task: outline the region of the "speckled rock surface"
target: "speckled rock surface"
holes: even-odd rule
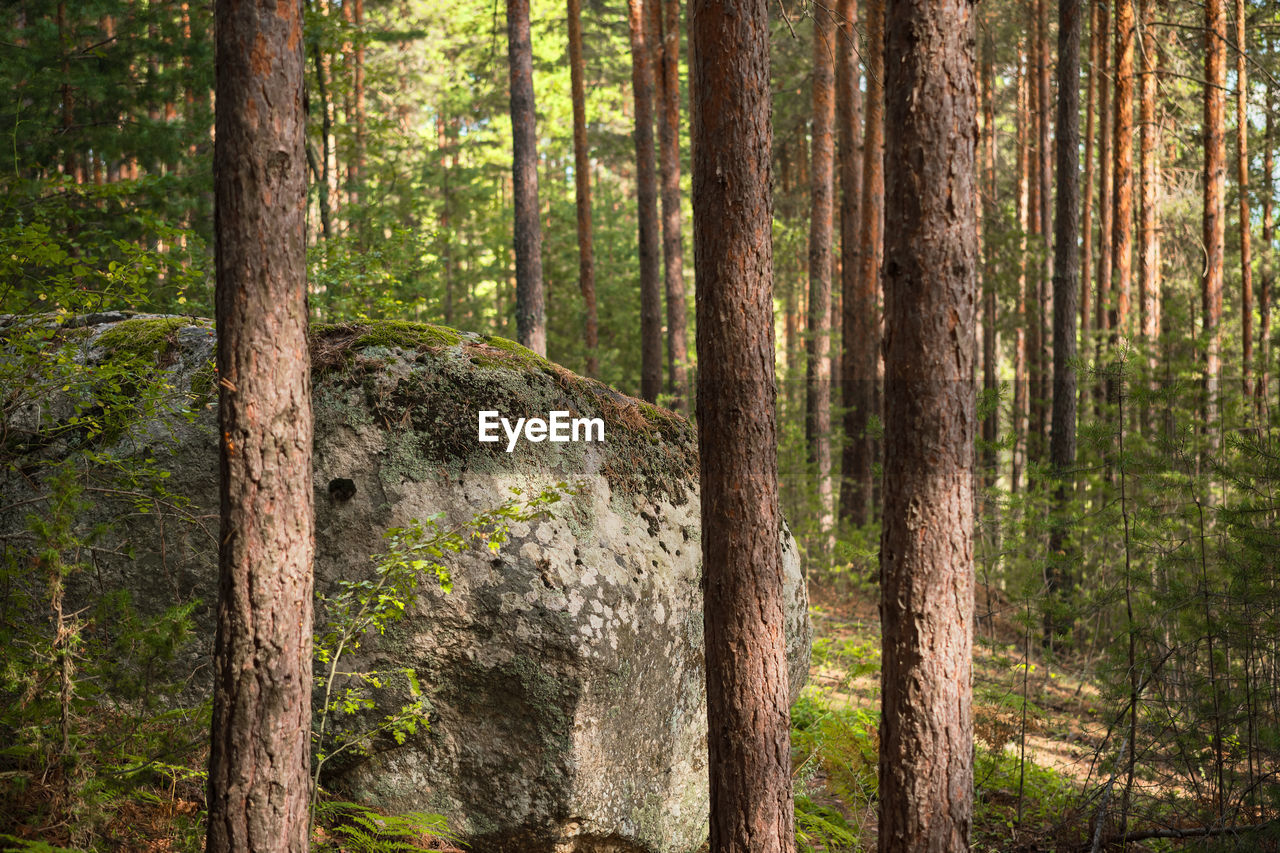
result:
[[[510,540],[495,554],[477,547],[452,559],[453,591],[426,584],[414,611],[380,637],[367,638],[352,668],[413,668],[431,703],[430,725],[402,743],[378,741],[371,755],[333,759],[325,782],[335,790],[394,811],[425,810],[445,814],[476,850],[497,853],[568,853],[572,851],[687,853],[704,840],[707,809],[699,522],[695,433],[684,420],[558,367],[509,342],[434,327],[392,323],[316,328],[313,334],[317,589],[372,574],[369,556],[384,550],[383,530],[442,512],[454,524],[499,505],[517,487],[527,494],[562,481],[582,483],[581,491],[556,505],[552,518],[513,524]],[[151,548],[131,564],[107,568],[107,575],[162,603],[169,593],[203,599],[198,616],[208,639],[186,663],[203,678],[212,636],[217,551],[195,526],[170,531],[162,566]],[[166,425],[167,438],[139,449],[173,471],[170,488],[207,513],[216,512],[216,412],[197,398],[197,418]],[[519,444],[514,451],[477,441],[477,412],[487,408],[514,419],[561,410],[606,421],[604,443]],[[209,395],[212,334],[206,325],[169,328],[163,353],[178,389]],[[807,674],[810,637],[806,596],[794,543],[784,530],[787,632],[793,699]],[[370,720],[388,714],[408,700],[407,687],[390,680]],[[90,346],[119,325],[93,325]]]

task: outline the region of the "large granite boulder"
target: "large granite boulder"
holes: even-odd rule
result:
[[[426,581],[412,610],[383,634],[367,636],[345,670],[412,668],[429,704],[429,722],[403,740],[376,738],[367,755],[338,755],[326,765],[325,784],[334,790],[393,811],[423,810],[445,814],[476,850],[519,853],[584,851],[686,853],[703,841],[708,807],[699,513],[695,434],[686,420],[571,373],[506,340],[406,322],[313,329],[317,591],[372,575],[371,555],[387,550],[383,531],[440,513],[456,525],[509,499],[514,488],[530,495],[562,481],[579,485],[546,518],[516,522],[498,552],[475,546],[451,557],[452,590]],[[211,325],[188,319],[105,315],[80,324],[80,350],[90,361],[111,358],[115,349],[143,340],[190,412],[160,418],[121,452],[171,472],[166,489],[190,500],[184,524],[113,513],[106,495],[93,512],[118,520],[118,535],[134,540],[136,560],[104,556],[97,568],[98,582],[129,588],[141,609],[158,612],[178,600],[197,598],[200,641],[181,664],[204,690],[212,644],[216,569],[217,448]],[[478,415],[483,410],[513,419],[560,411],[604,421],[604,441],[559,442],[479,442]],[[806,678],[810,640],[806,592],[793,539],[783,530],[788,650],[793,699]],[[339,726],[371,725],[411,701],[409,681],[391,678],[374,695],[376,708],[340,719]]]

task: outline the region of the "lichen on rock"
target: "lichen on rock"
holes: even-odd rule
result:
[[[401,742],[380,739],[368,756],[346,756],[327,765],[325,784],[352,797],[395,811],[424,810],[445,813],[476,850],[529,853],[687,853],[703,842],[708,808],[697,455],[694,431],[684,418],[567,371],[510,341],[425,324],[389,322],[315,326],[312,333],[317,591],[372,575],[370,556],[384,550],[382,531],[439,513],[456,525],[500,504],[516,489],[530,495],[564,480],[582,485],[546,518],[516,522],[498,553],[480,547],[462,552],[451,562],[452,592],[425,583],[413,611],[381,636],[365,638],[352,669],[413,669],[431,704],[430,725]],[[208,404],[213,340],[209,327],[184,317],[160,323],[123,319],[95,326],[93,342],[101,359],[112,344],[149,351],[180,387],[200,397],[195,422],[175,418],[167,427],[174,439],[145,449],[173,473],[168,486],[208,512],[217,513],[216,412]],[[121,532],[138,540],[140,557],[127,563],[103,558],[103,581],[145,591],[141,600],[160,608],[162,587],[205,602],[195,617],[212,638],[217,549],[197,536],[171,533],[164,558],[142,544],[155,530],[140,523]],[[604,442],[491,444],[476,440],[480,410],[495,410],[512,419],[560,411],[605,421]],[[810,636],[806,594],[794,542],[784,529],[781,538],[786,584],[786,628],[793,698],[807,675]],[[392,679],[378,695],[373,720],[407,703],[409,687]],[[207,678],[207,645],[184,663]],[[172,586],[153,583],[162,570],[178,578]]]

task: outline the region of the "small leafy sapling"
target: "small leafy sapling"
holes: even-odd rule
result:
[[[493,509],[479,512],[461,524],[446,528],[443,513],[385,531],[386,551],[372,557],[375,567],[373,579],[338,580],[327,593],[316,593],[328,620],[316,633],[314,646],[317,663],[314,687],[323,694],[313,732],[315,752],[311,808],[314,825],[321,771],[328,760],[344,752],[366,752],[377,736],[390,736],[399,744],[427,723],[430,706],[413,668],[361,671],[342,669],[344,657],[358,650],[364,637],[373,632],[382,635],[389,625],[401,619],[417,601],[422,580],[433,578],[445,593],[452,591],[452,578],[447,564],[449,556],[478,545],[496,554],[509,537],[511,524],[549,517],[552,506],[568,495],[579,494],[582,487],[561,482],[526,498],[518,487],[511,489],[514,496]],[[390,677],[402,677],[407,683],[410,701],[367,730],[332,735],[329,730],[330,718],[372,709],[376,703],[370,691],[382,688]]]

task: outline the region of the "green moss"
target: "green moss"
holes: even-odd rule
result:
[[[481,337],[482,343],[469,352],[472,363],[481,367],[509,368],[530,370],[534,368],[553,375],[558,371],[553,363],[516,342],[495,335],[485,335]]]
[[[143,317],[126,319],[117,323],[102,333],[97,342],[108,354],[108,359],[119,360],[129,358],[156,361],[162,358],[176,342],[177,330],[194,323],[191,318],[179,316]]]
[[[462,342],[462,335],[456,330],[446,327],[408,321],[388,320],[365,326],[361,334],[352,342],[355,347],[378,346],[408,349],[434,348],[456,346]]]

